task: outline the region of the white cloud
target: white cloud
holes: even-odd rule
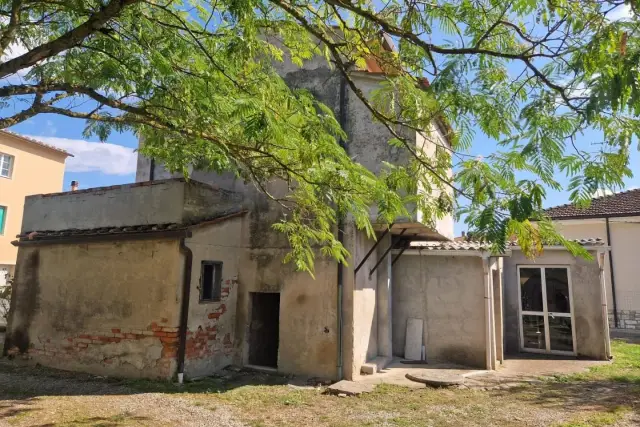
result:
[[[626,3],[623,5],[619,6],[612,11],[608,16],[609,20],[614,21],[622,19],[628,19],[632,17],[632,10],[630,5]]]
[[[135,173],[136,169],[137,153],[131,148],[109,143],[91,142],[83,140],[43,136],[28,136],[30,137],[64,150],[74,155],[66,159],[66,171],[73,172],[97,172],[109,175],[125,175]]]

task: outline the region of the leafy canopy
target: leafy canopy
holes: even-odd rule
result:
[[[453,211],[464,214],[475,235],[493,243],[495,251],[504,249],[507,237],[515,236],[528,254],[537,254],[546,240],[564,244],[576,254],[581,249],[560,237],[541,213],[546,188],[560,189],[559,174],[570,176],[570,200],[584,205],[598,188],[619,188],[631,173],[628,154],[639,131],[640,93],[638,78],[640,51],[636,1],[608,1],[460,0],[456,1],[282,0],[1,0],[0,5],[0,94],[4,107],[0,125],[3,129],[45,112],[87,120],[86,134],[106,139],[111,131],[133,130],[146,141],[141,152],[162,162],[171,170],[187,173],[190,165],[215,171],[232,171],[281,204],[287,215],[275,228],[288,236],[292,249],[288,259],[305,271],[313,268],[313,247],[319,246],[323,253],[345,262],[348,254],[333,232],[339,220],[349,214],[358,226],[373,235],[369,209],[377,205],[378,221],[388,223],[409,212],[409,205],[421,210],[428,224]],[[351,160],[338,142],[346,138],[333,112],[306,91],[288,88],[273,67],[287,56],[298,66],[319,55],[346,78],[346,84],[393,136],[389,142],[408,152],[412,160],[407,165],[386,165],[377,176]],[[450,143],[428,157],[406,138],[407,130],[429,135],[434,120],[445,120]],[[353,81],[353,72],[374,58],[387,78],[370,98],[364,95]],[[479,133],[499,142],[500,149],[482,158],[468,155]],[[278,179],[290,184],[287,196],[271,195],[268,183]],[[584,131],[595,128],[602,140],[583,140]],[[624,8],[629,17],[615,19]],[[387,49],[395,41],[397,51]]]

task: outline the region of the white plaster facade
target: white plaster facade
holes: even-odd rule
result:
[[[640,240],[640,216],[631,216],[627,217],[609,217],[610,241],[607,235],[607,218],[597,218],[562,220],[553,221],[559,232],[564,236],[571,239],[584,237],[601,238],[611,249],[611,256],[613,263],[613,271],[607,255],[605,262],[605,279],[607,287],[607,294],[610,326],[615,328],[613,312],[615,305],[618,313],[618,327],[628,329],[640,329],[640,262],[638,262],[637,244]],[[615,278],[615,304],[613,299],[612,276],[612,270]]]

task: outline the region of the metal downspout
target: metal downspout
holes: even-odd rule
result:
[[[344,266],[339,261],[337,271],[337,300],[338,346],[338,359],[337,368],[338,380],[343,380],[343,303],[344,281]],[[347,117],[346,113],[347,103],[347,92],[346,80],[344,76],[340,73],[339,104],[339,122],[341,129],[345,132]],[[338,240],[342,245],[344,242],[344,222],[341,215],[338,220],[338,231],[337,236]],[[342,137],[339,141],[340,146],[348,153],[346,141]]]
[[[615,277],[614,270],[613,257],[612,252],[613,252],[611,240],[609,217],[606,217],[605,220],[606,226],[607,244],[610,248],[608,252],[609,258],[610,270],[610,274],[612,291],[613,311],[614,323],[614,327],[617,328],[619,327],[619,322],[618,315],[616,294]]]
[[[183,272],[182,295],[182,299],[180,313],[179,334],[179,343],[177,357],[177,365],[178,382],[182,384],[184,377],[184,370],[186,346],[188,320],[190,296],[193,254],[190,248],[185,245],[185,238],[180,238],[180,251],[184,253],[185,257],[185,263]]]

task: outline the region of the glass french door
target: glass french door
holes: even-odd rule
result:
[[[518,266],[519,288],[521,350],[530,352],[572,355],[576,355],[575,330],[573,315],[573,306],[570,277],[568,267],[558,266]]]

